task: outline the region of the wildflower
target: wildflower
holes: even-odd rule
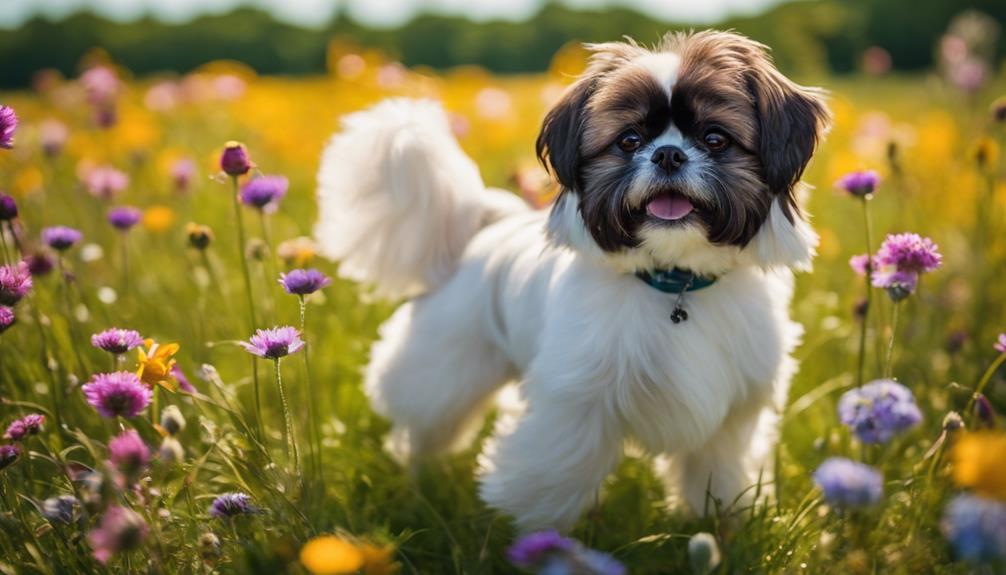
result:
[[[153,394],[152,390],[141,382],[137,375],[129,372],[120,371],[112,373],[94,375],[88,383],[82,386],[82,390],[88,403],[94,407],[101,416],[109,418],[120,416],[128,418],[135,417],[145,409],[151,401]]]
[[[874,170],[866,170],[849,173],[838,180],[835,185],[838,189],[842,190],[855,197],[866,198],[873,194],[879,182],[879,175]]]
[[[12,107],[0,105],[0,148],[9,149],[13,148],[13,136],[18,124],[18,118]]]
[[[187,224],[186,229],[189,245],[198,250],[204,250],[209,246],[213,239],[213,234],[212,229],[207,226],[190,222]]]
[[[140,346],[145,342],[142,337],[137,331],[117,328],[110,328],[91,336],[91,342],[92,346],[115,355],[120,355]]]
[[[176,438],[169,436],[163,439],[158,452],[159,457],[164,464],[169,465],[184,460],[184,449],[181,444]]]
[[[720,551],[716,539],[711,533],[701,532],[694,535],[689,539],[688,546],[688,554],[693,573],[700,575],[705,575],[709,573],[717,567],[721,560]]]
[[[175,405],[168,405],[162,410],[160,424],[163,429],[170,435],[176,435],[185,429],[186,421],[179,408]]]
[[[993,344],[993,348],[998,352],[1002,354],[1006,354],[1006,333],[1001,333],[998,337],[996,342]]]
[[[18,217],[18,208],[14,198],[8,195],[0,193],[0,221],[11,221]]]
[[[15,265],[10,265],[0,266],[0,305],[8,306],[12,306],[19,302],[33,287],[32,277],[25,262],[20,262]]]
[[[941,525],[943,532],[953,547],[958,558],[970,561],[993,561],[1006,559],[1006,503],[987,499],[968,494],[962,494],[955,497],[946,507]]]
[[[944,418],[942,425],[943,431],[950,433],[954,433],[964,428],[965,424],[960,414],[955,411],[950,411]]]
[[[192,394],[196,392],[196,389],[194,388],[177,363],[171,367],[171,374],[178,385],[178,390],[183,392]]]
[[[62,495],[55,497],[47,498],[42,505],[41,512],[44,517],[51,522],[71,523],[73,520],[80,503],[77,498],[71,495]]]
[[[44,154],[49,157],[54,157],[59,155],[63,149],[69,136],[69,131],[65,124],[57,120],[49,119],[41,123],[39,130],[42,149]]]
[[[40,432],[45,421],[45,416],[41,414],[30,414],[19,419],[15,420],[7,427],[4,438],[14,441],[21,441],[29,436],[36,435]]]
[[[58,251],[64,251],[72,247],[79,242],[83,237],[80,231],[66,226],[45,227],[42,231],[42,241],[49,247]]]
[[[12,309],[6,306],[0,305],[0,333],[2,333],[12,326],[16,323],[16,319]]]
[[[110,224],[117,229],[123,231],[127,231],[137,224],[142,219],[142,212],[137,208],[129,206],[123,206],[110,209],[108,213],[108,219]]]
[[[210,516],[217,518],[228,518],[240,515],[249,514],[255,512],[250,496],[245,493],[239,492],[233,492],[220,495],[214,499],[209,509]]]
[[[245,348],[248,352],[263,358],[278,359],[295,352],[302,348],[304,344],[297,329],[288,326],[269,329],[258,329],[248,342],[240,342],[241,346]]]
[[[149,208],[143,213],[143,223],[146,228],[152,232],[157,233],[161,233],[170,229],[174,222],[175,218],[175,213],[169,206],[157,205]]]
[[[105,564],[117,553],[138,548],[145,540],[149,530],[147,524],[140,515],[129,509],[116,505],[111,505],[105,512],[98,527],[90,531],[88,535],[88,540],[93,550],[93,555],[100,563]]]
[[[178,381],[173,378],[172,369],[176,363],[173,357],[181,347],[176,343],[160,344],[151,339],[144,340],[147,349],[139,348],[139,364],[137,375],[143,383],[152,388],[160,385],[171,391],[176,391]]]
[[[996,413],[994,408],[986,395],[982,393],[976,393],[974,399],[974,415],[976,419],[976,427],[981,428],[994,429],[996,426]]]
[[[394,548],[390,546],[381,547],[365,543],[358,546],[358,550],[363,554],[364,563],[362,571],[363,575],[392,575],[398,571],[399,565],[393,561]]]
[[[287,293],[301,296],[311,294],[322,288],[332,285],[331,279],[321,272],[316,269],[295,269],[286,274],[282,274],[279,282]]]
[[[1002,96],[995,100],[992,104],[990,109],[994,120],[999,123],[1006,123],[1006,96]]]
[[[858,254],[860,255],[855,255],[850,258],[849,263],[850,268],[859,276],[866,276],[872,266],[872,258],[867,254]]]
[[[116,468],[127,477],[133,478],[139,475],[147,466],[150,460],[150,450],[136,431],[131,429],[121,433],[110,441],[108,445],[109,453],[109,459]]]
[[[195,164],[191,158],[183,158],[176,161],[171,167],[170,174],[173,185],[176,191],[180,193],[184,193],[188,191],[195,176],[196,168]]]
[[[519,567],[533,569],[541,573],[575,573],[587,575],[622,575],[625,571],[624,567],[609,555],[586,548],[577,541],[562,536],[554,530],[549,530],[531,533],[520,538],[508,549],[507,555],[510,562]]]
[[[312,539],[303,546],[300,552],[300,561],[309,572],[315,575],[332,575],[357,572],[364,564],[364,555],[353,543],[334,535],[322,535]]]
[[[867,465],[844,458],[833,457],[827,460],[814,472],[813,479],[823,492],[826,501],[837,507],[863,507],[872,505],[878,502],[883,494],[883,478],[879,471]]]
[[[125,173],[111,166],[99,166],[88,170],[84,176],[84,185],[88,192],[94,197],[107,200],[117,195],[126,189],[129,184],[129,176]]]
[[[44,276],[51,272],[55,264],[51,255],[44,251],[39,251],[29,254],[24,257],[24,263],[26,264],[31,276],[38,277]]]
[[[280,243],[277,248],[277,254],[288,266],[301,267],[313,260],[317,252],[317,247],[315,243],[311,238],[304,236],[300,236]]]
[[[1002,464],[1006,459],[1006,433],[985,431],[965,434],[956,441],[952,453],[954,481],[957,485],[972,489],[980,495],[1006,501],[1006,468]]]
[[[878,251],[873,261],[872,283],[876,287],[885,288],[892,299],[897,302],[914,292],[920,274],[938,269],[943,261],[937,246],[928,238],[924,238],[915,233],[889,234]]]
[[[562,536],[555,530],[545,530],[528,534],[518,539],[507,551],[508,560],[515,565],[523,567],[529,567],[539,562],[545,555],[556,552],[567,552],[572,550],[576,544],[574,540]]]
[[[277,176],[263,176],[252,179],[243,186],[240,192],[240,199],[242,203],[254,207],[267,213],[272,213],[277,209],[279,201],[286,195],[288,187],[288,181],[285,177]]]
[[[838,406],[839,417],[843,424],[849,427],[858,438],[865,443],[885,443],[898,433],[913,427],[921,421],[922,415],[910,390],[906,387],[892,380],[877,380],[860,387],[849,390],[841,397]]]
[[[225,148],[220,159],[220,168],[228,175],[234,177],[246,174],[254,165],[251,161],[244,145],[235,141],[230,141],[225,144]]]
[[[117,75],[112,68],[102,65],[91,67],[80,76],[80,82],[84,89],[91,104],[96,105],[106,105],[116,98],[121,89],[121,85]]]
[[[15,445],[8,445],[0,445],[0,470],[1,470],[11,465],[16,461],[20,454],[20,449]]]

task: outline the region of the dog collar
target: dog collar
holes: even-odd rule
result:
[[[717,277],[700,276],[691,271],[675,267],[669,270],[657,269],[650,271],[639,270],[635,273],[636,277],[651,287],[665,293],[677,295],[674,307],[670,315],[672,322],[676,324],[688,320],[688,313],[683,307],[684,296],[685,292],[697,291],[711,286],[717,281]]]

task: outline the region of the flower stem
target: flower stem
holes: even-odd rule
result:
[[[281,359],[277,357],[274,361],[276,384],[281,403],[284,420],[284,430],[283,434],[284,448],[288,462],[291,461],[291,444],[292,446],[292,461],[295,469],[295,473],[299,474],[299,460],[289,407],[281,377]]]
[[[867,200],[864,196],[862,200],[867,259],[865,279],[866,295],[866,305],[861,319],[857,377],[857,385],[862,386],[864,382],[866,349],[867,330],[872,304],[872,287],[871,283],[872,267],[872,245],[871,230]]]
[[[273,248],[266,215],[264,210],[259,210],[259,215],[262,238],[266,246],[264,269],[267,275],[266,282],[267,285],[266,290],[268,298],[270,317],[274,317],[275,307],[275,285],[279,277],[276,271],[275,259],[273,255]]]
[[[120,239],[121,245],[121,254],[123,270],[123,295],[128,297],[130,293],[129,270],[128,244],[126,234],[122,234]]]
[[[884,378],[889,378],[891,377],[893,365],[893,353],[899,318],[899,311],[901,306],[901,302],[894,302],[892,314],[891,333],[886,355]]]
[[[57,258],[59,272],[63,280],[62,285],[63,302],[65,307],[65,318],[67,323],[71,341],[71,347],[73,348],[78,369],[81,377],[84,377],[87,371],[77,343],[78,341],[75,317],[72,302],[70,280],[69,280],[63,256],[59,255]]]
[[[240,258],[248,308],[248,315],[250,323],[250,333],[256,329],[257,325],[250,273],[247,258],[245,251],[246,241],[244,226],[240,203],[238,197],[238,180],[236,176],[231,178],[232,186],[232,198],[235,211],[236,225],[238,240],[238,249]],[[262,422],[262,414],[257,361],[252,359],[253,377],[253,390],[257,432],[260,438],[264,437]]]
[[[310,440],[312,449],[312,460],[316,472],[320,471],[321,450],[320,439],[320,432],[318,428],[317,397],[314,392],[313,383],[309,359],[309,342],[305,332],[306,318],[306,300],[302,294],[299,298],[300,320],[300,329],[305,342],[303,354],[308,399],[309,425]]]
[[[0,227],[0,248],[2,248],[3,262],[6,264],[10,264],[14,263],[9,253],[7,245],[6,237],[4,231]]]
[[[993,376],[999,368],[1006,360],[1006,352],[1003,352],[995,359],[985,372],[980,380],[965,409],[965,414],[971,413],[974,403],[979,395],[981,394]]]

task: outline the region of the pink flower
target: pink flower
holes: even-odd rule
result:
[[[129,183],[129,176],[123,172],[111,166],[98,166],[88,171],[84,177],[84,183],[87,190],[92,196],[102,199],[110,199],[117,195],[128,187]]]
[[[105,512],[98,527],[89,532],[88,540],[93,550],[93,557],[104,565],[117,553],[132,550],[141,546],[148,534],[149,529],[146,523],[140,515],[130,509],[116,505],[112,505]]]
[[[260,329],[250,338],[249,342],[240,342],[241,346],[251,353],[260,357],[272,359],[279,359],[302,348],[304,344],[300,337],[300,332],[292,327],[277,327],[264,330]]]
[[[997,340],[993,346],[994,349],[1000,353],[1006,354],[1006,333],[1002,333],[998,335]]]
[[[4,438],[14,441],[21,441],[26,437],[38,434],[40,432],[45,421],[45,416],[41,414],[30,414],[19,419],[15,420],[7,427]]]
[[[150,450],[136,431],[130,429],[113,438],[108,444],[109,454],[109,460],[126,478],[135,478],[146,468],[150,460]]]
[[[869,271],[872,264],[871,257],[867,254],[859,254],[851,257],[849,261],[849,265],[856,274],[860,276],[865,276]]]

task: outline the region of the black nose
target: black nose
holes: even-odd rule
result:
[[[651,161],[664,169],[667,173],[671,173],[679,169],[688,159],[686,154],[681,148],[671,145],[666,146],[662,146],[656,149],[651,157]]]

